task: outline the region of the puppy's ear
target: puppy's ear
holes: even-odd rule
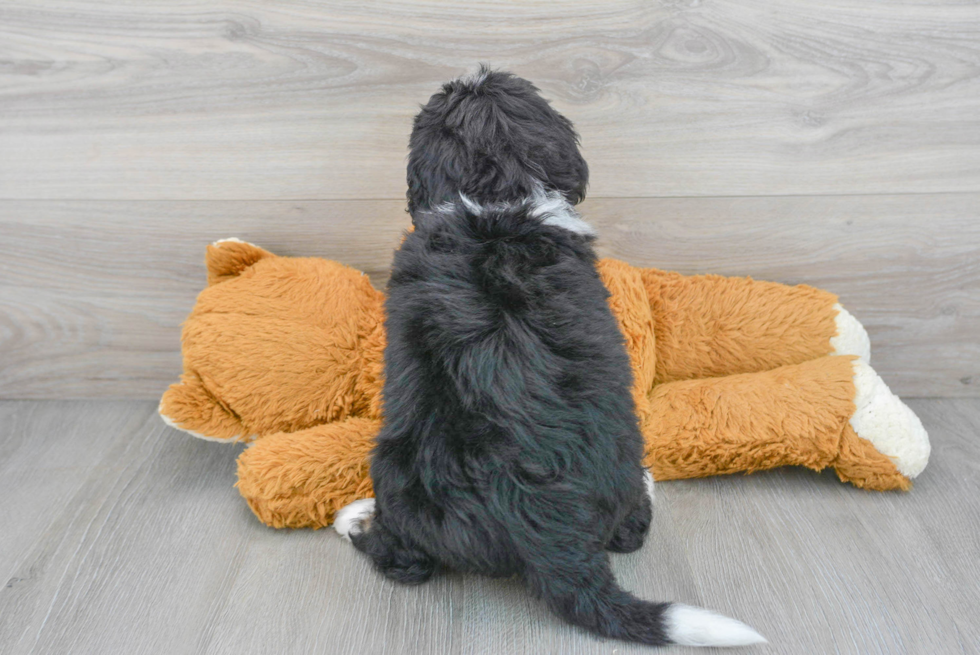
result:
[[[429,102],[415,118],[409,146],[410,150],[407,172],[407,195],[409,212],[414,214],[417,210],[435,207],[443,202],[455,199],[460,190],[460,179],[463,174],[462,166],[465,162],[466,154],[457,142],[445,136],[444,129],[437,123],[446,112],[447,98],[443,92],[433,96]]]
[[[562,193],[568,202],[574,205],[585,199],[589,178],[589,171],[587,163],[579,151],[579,138],[571,121],[553,109],[555,116],[555,123],[548,129],[553,132],[553,138],[545,138],[550,147],[543,155],[546,159],[538,164],[545,174],[543,182],[549,187]]]

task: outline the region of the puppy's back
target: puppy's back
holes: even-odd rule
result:
[[[459,205],[449,211],[433,213],[421,220],[397,253],[389,285],[385,401],[386,428],[380,434],[372,471],[379,498],[397,514],[419,513],[414,538],[459,569],[479,570],[481,560],[519,560],[512,543],[513,519],[526,508],[525,496],[561,491],[576,507],[568,518],[601,545],[619,517],[616,511],[639,484],[640,437],[631,401],[629,364],[618,328],[606,302],[607,293],[595,270],[591,238],[545,224],[524,206],[478,213]],[[494,532],[482,537],[492,552],[481,552],[475,561],[464,561],[472,552],[469,535],[459,534],[458,544],[445,538],[472,525]],[[425,528],[438,520],[440,526],[429,534]]]

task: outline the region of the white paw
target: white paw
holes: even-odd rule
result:
[[[363,530],[363,522],[374,514],[375,508],[375,498],[356,500],[343,508],[335,515],[333,527],[343,538],[350,540],[350,534],[360,534]]]
[[[654,504],[655,496],[655,483],[651,473],[647,468],[644,472],[646,493],[650,499],[652,505]]]
[[[930,452],[928,435],[917,415],[894,394],[872,368],[864,362],[854,361],[855,400],[856,410],[849,423],[859,436],[871,442],[877,450],[891,459],[900,473],[909,478],[915,478],[927,465]]]
[[[838,312],[835,318],[837,333],[831,340],[831,345],[833,349],[832,355],[854,355],[866,364],[870,362],[870,339],[862,324],[838,303],[834,305],[834,309]]]

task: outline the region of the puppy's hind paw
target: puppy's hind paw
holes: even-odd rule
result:
[[[655,500],[655,482],[652,474],[648,468],[644,472],[645,490],[651,502],[651,506]]]
[[[369,525],[370,519],[375,513],[375,498],[354,501],[337,512],[333,525],[334,529],[345,539],[350,540],[351,535],[361,534]]]

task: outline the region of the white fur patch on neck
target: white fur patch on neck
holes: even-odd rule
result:
[[[543,224],[565,229],[580,235],[595,236],[595,231],[590,224],[583,220],[562,194],[556,191],[539,191],[533,196],[531,215],[542,220]]]
[[[596,232],[591,225],[582,219],[570,203],[558,191],[545,191],[540,187],[531,197],[523,202],[530,205],[530,216],[539,220],[546,225],[562,228],[577,234],[588,236],[595,236]],[[459,193],[460,201],[469,212],[480,216],[486,211],[500,211],[520,205],[521,202],[500,202],[483,205],[474,201],[464,194]],[[435,209],[444,213],[451,213],[453,209],[452,203],[444,203]]]
[[[484,207],[477,203],[461,192],[460,191],[459,196],[461,201],[468,211],[479,216],[484,212]]]

